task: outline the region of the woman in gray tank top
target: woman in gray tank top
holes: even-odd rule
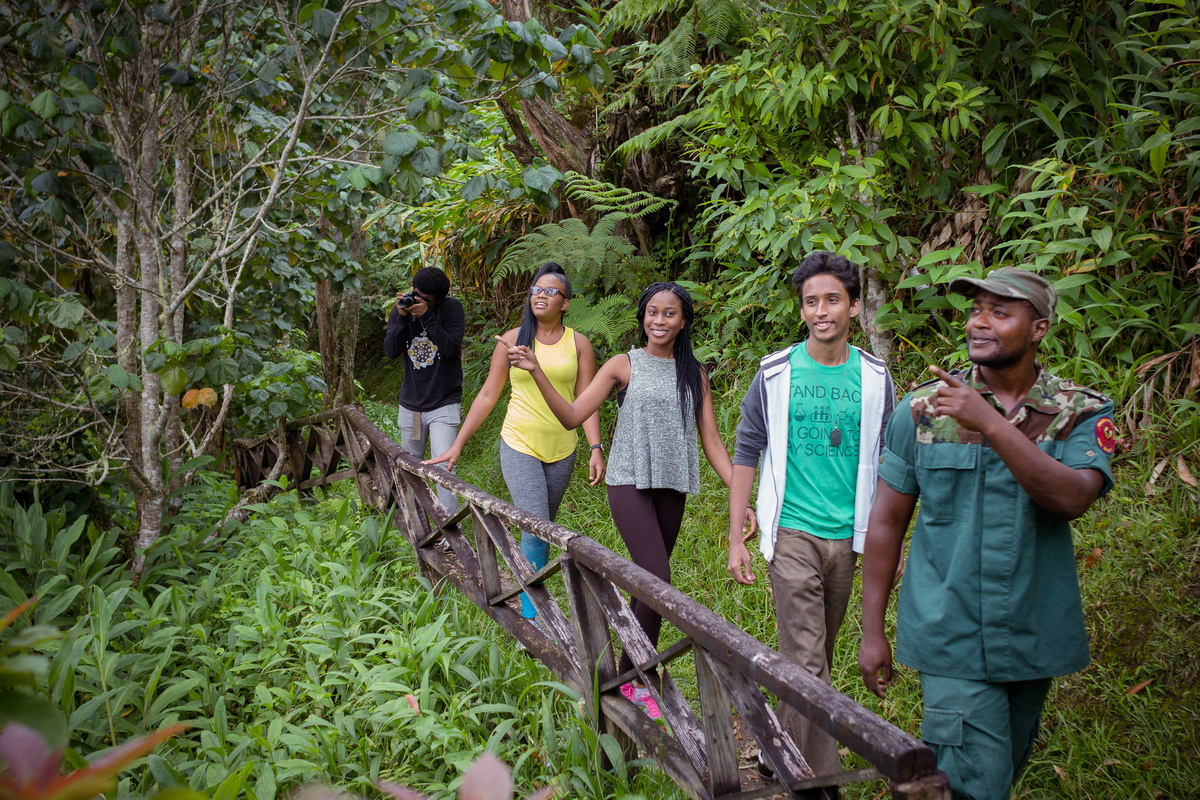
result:
[[[608,360],[574,403],[568,403],[550,384],[528,347],[509,348],[510,365],[530,371],[549,408],[567,429],[576,428],[596,411],[610,394],[617,391],[619,407],[606,478],[611,513],[633,562],[670,584],[671,577],[669,559],[679,534],[687,494],[699,492],[698,433],[705,456],[728,488],[732,475],[732,462],[717,429],[707,376],[693,354],[690,336],[694,313],[691,296],[676,283],[658,282],[645,289],[639,299],[637,318],[642,346]],[[621,685],[622,694],[654,717],[659,716],[657,700],[641,679]],[[634,598],[630,607],[652,643],[656,648],[662,618],[648,606]],[[618,671],[624,673],[636,667],[624,653]],[[750,510],[746,522],[752,532],[757,526]]]

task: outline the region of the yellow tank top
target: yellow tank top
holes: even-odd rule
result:
[[[501,433],[503,441],[516,451],[535,457],[544,463],[552,463],[564,459],[576,451],[577,432],[566,430],[551,412],[529,372],[521,369],[510,368],[511,395]],[[570,402],[574,402],[578,367],[578,362],[573,329],[565,326],[563,335],[557,343],[550,346],[534,340],[534,352],[542,369],[555,389]]]

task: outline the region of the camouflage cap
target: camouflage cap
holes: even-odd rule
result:
[[[1014,267],[1003,267],[992,270],[983,278],[957,278],[950,282],[950,291],[969,297],[974,297],[979,290],[987,291],[1002,297],[1028,300],[1041,318],[1045,318],[1053,322],[1057,298],[1056,292],[1044,278],[1026,270]]]

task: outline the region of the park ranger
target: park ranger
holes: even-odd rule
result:
[[[923,739],[937,752],[939,769],[948,773],[955,799],[994,800],[1010,797],[1012,783],[1030,754],[1051,678],[1083,669],[1090,660],[1069,525],[1113,485],[1108,461],[1116,446],[1110,399],[1046,372],[1036,361],[1037,348],[1052,323],[1057,294],[1042,277],[1019,268],[999,268],[982,279],[960,278],[950,284],[951,291],[974,298],[965,327],[971,369],[954,374],[931,366],[936,379],[919,387],[903,400],[887,425],[875,504],[870,517],[863,561],[863,635],[858,664],[867,687],[881,697],[891,680],[892,654],[884,629],[884,615],[909,522],[920,500],[898,607],[895,659],[919,671],[924,701]]]

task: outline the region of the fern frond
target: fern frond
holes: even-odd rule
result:
[[[568,172],[566,185],[564,189],[565,194],[573,200],[586,202],[592,210],[607,216],[613,214],[617,215],[617,221],[624,219],[636,219],[657,212],[677,202],[673,200],[661,198],[647,192],[631,190],[573,172]],[[600,229],[598,224],[593,233]]]
[[[541,264],[547,261],[555,261],[562,264],[576,281],[583,283],[601,280],[604,284],[619,280],[621,262],[631,259],[635,256],[634,246],[624,238],[607,233],[589,231],[585,223],[577,219],[567,219],[560,222],[543,225],[522,238],[508,249],[493,273],[493,281],[498,282],[508,275],[531,273]]]
[[[699,19],[698,27],[705,37],[706,46],[710,48],[729,42],[740,34],[747,17],[757,13],[757,4],[745,3],[738,0],[695,0]]]
[[[566,320],[567,324],[586,336],[596,344],[602,342],[608,351],[618,347],[636,328],[636,315],[628,297],[618,294],[608,296],[592,302],[584,298],[577,298],[572,301]]]
[[[658,51],[648,68],[650,72],[650,85],[655,97],[662,102],[669,93],[689,71],[691,66],[698,62],[698,30],[691,13],[680,20],[672,31],[658,46]]]
[[[693,129],[699,125],[703,118],[702,110],[698,108],[641,132],[622,143],[614,152],[623,159],[627,159],[632,155],[645,152],[687,130]]]
[[[621,0],[606,13],[603,19],[604,26],[610,30],[625,29],[638,29],[657,17],[668,13],[676,9],[679,4],[679,0]]]

